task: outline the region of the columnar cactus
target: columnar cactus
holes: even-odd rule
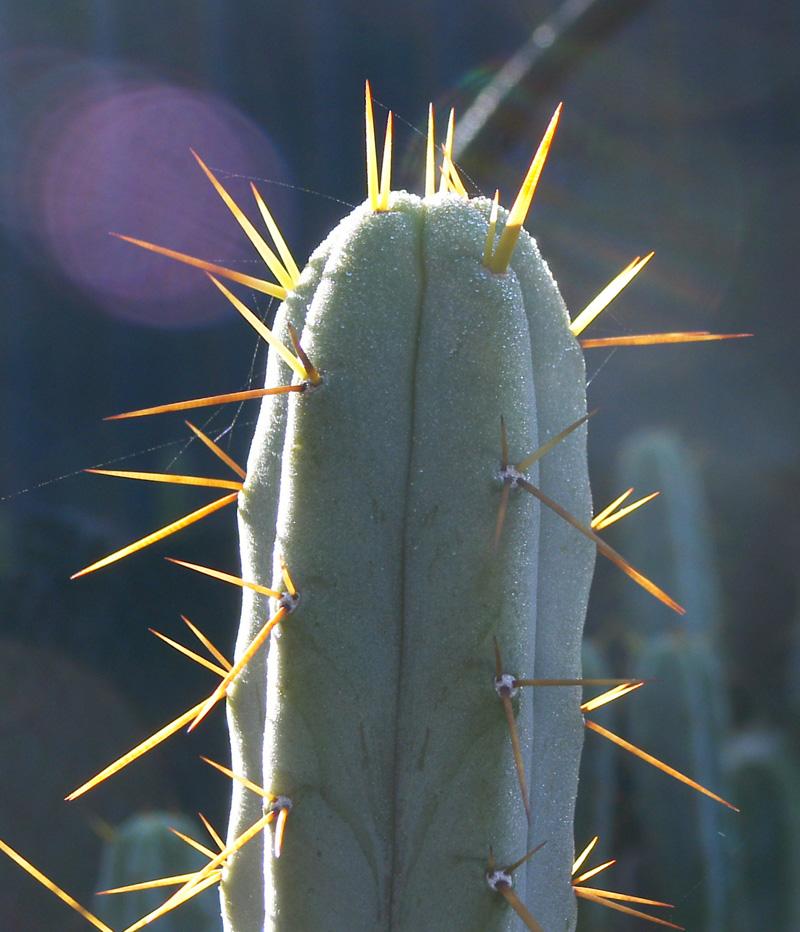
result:
[[[675,624],[670,614],[652,600],[645,602],[626,589],[625,598],[628,609],[637,619],[638,633],[630,634],[630,670],[655,682],[627,707],[632,738],[707,785],[722,786],[721,754],[730,724],[721,660],[719,584],[701,475],[685,442],[668,431],[641,431],[622,446],[619,474],[643,489],[658,488],[663,492],[658,504],[659,519],[627,522],[622,532],[627,548],[641,545],[657,563],[675,594],[687,608],[687,622]],[[647,865],[667,896],[694,888],[683,907],[690,926],[714,932],[727,928],[731,920],[733,878],[729,837],[736,827],[727,825],[720,809],[696,794],[685,794],[679,786],[667,785],[650,769],[637,767],[631,774],[632,797],[645,845]]]
[[[152,888],[132,892],[131,896],[116,895],[110,892],[122,886],[136,885],[159,877],[191,874],[202,866],[205,858],[176,833],[190,839],[197,834],[195,826],[184,816],[169,812],[153,811],[135,814],[113,830],[113,835],[104,845],[98,881],[97,915],[116,928],[124,928],[137,920],[143,913],[155,909],[164,898],[160,889]],[[221,926],[212,891],[208,890],[185,905],[187,909],[162,919],[159,929],[163,932],[181,932],[190,928],[194,932],[220,932]]]
[[[227,932],[403,932],[423,929],[482,930],[575,930],[575,894],[642,916],[615,895],[589,889],[573,860],[573,817],[583,730],[582,714],[634,687],[617,681],[610,697],[581,705],[581,638],[596,549],[674,611],[682,608],[605,543],[594,530],[586,460],[586,386],[582,346],[614,345],[616,338],[579,342],[578,334],[650,259],[635,259],[572,323],[536,244],[522,228],[559,118],[557,109],[510,212],[484,198],[469,198],[452,160],[452,113],[437,183],[432,109],[430,113],[424,196],[391,191],[391,113],[379,176],[370,93],[366,90],[368,200],[340,223],[299,271],[255,186],[255,199],[278,252],[273,251],[202,160],[201,166],[276,278],[278,285],[139,240],[133,243],[204,269],[221,292],[272,346],[264,389],[149,408],[123,416],[160,413],[261,396],[263,403],[245,472],[196,427],[192,430],[245,481],[142,473],[112,474],[224,488],[223,497],[74,574],[83,576],[160,539],[239,499],[242,576],[183,562],[188,567],[243,587],[244,603],[233,664],[195,630],[215,660],[188,653],[222,678],[213,693],[69,796],[74,799],[185,725],[195,726],[224,697],[228,704],[233,766],[215,765],[235,781],[227,844],[161,907],[127,928],[133,932],[221,879],[223,916]],[[220,278],[281,298],[271,331]],[[711,339],[711,334],[622,337],[621,343]]]
[[[742,834],[746,841],[737,852],[739,861],[737,911],[731,926],[737,932],[758,928],[787,932],[800,928],[800,843],[800,800],[798,796],[800,773],[796,753],[777,731],[754,727],[735,736],[726,747],[724,758],[729,781],[742,805]]]
[[[644,845],[647,875],[657,879],[664,896],[684,897],[683,914],[690,927],[715,932],[728,928],[731,918],[733,877],[731,859],[735,829],[716,805],[699,795],[685,793],[681,787],[667,783],[650,768],[632,767],[630,777],[633,804]],[[652,636],[635,655],[635,668],[654,682],[627,708],[630,738],[705,784],[720,788],[723,784],[720,759],[728,721],[719,716],[724,703],[714,690],[717,664],[707,645],[675,633]]]
[[[656,507],[660,512],[660,521],[627,521],[621,531],[626,549],[632,549],[645,564],[659,566],[665,586],[687,607],[686,620],[677,625],[675,615],[663,609],[634,587],[627,587],[625,592],[626,610],[639,620],[631,634],[635,637],[680,629],[689,635],[715,645],[719,637],[722,613],[719,574],[717,570],[707,501],[701,475],[692,450],[673,432],[663,429],[644,429],[628,439],[620,450],[618,471],[621,481],[643,489],[658,489],[662,494]]]
[[[585,413],[584,362],[556,287],[533,242],[523,233],[509,269],[498,275],[483,262],[491,204],[444,192],[423,198],[393,193],[387,210],[357,209],[316,252],[274,327],[303,326],[301,344],[324,376],[314,391],[264,401],[240,505],[244,577],[281,589],[281,560],[286,560],[300,587],[297,608],[269,649],[266,678],[231,691],[231,727],[242,765],[265,758],[256,782],[293,799],[292,828],[280,860],[266,857],[268,928],[284,929],[508,928],[512,917],[481,880],[489,845],[508,861],[541,840],[549,843],[522,888],[546,928],[569,929],[575,921],[568,869],[572,855],[571,817],[583,729],[571,695],[525,695],[518,710],[533,818],[529,827],[519,795],[505,723],[491,690],[492,637],[497,636],[511,669],[556,671],[579,677],[581,633],[595,549],[565,525],[545,534],[535,500],[515,501],[497,548],[490,547],[500,499],[498,428],[501,416],[522,453]],[[584,437],[575,433],[541,469],[538,485],[586,522],[591,514]],[[253,858],[245,848],[230,867],[222,890],[230,929],[257,930],[263,925],[262,902],[239,897],[239,861]],[[243,615],[243,644],[263,625],[263,604],[248,598]],[[282,384],[291,376],[285,363],[273,359],[266,384]],[[233,820],[237,833],[254,819],[253,805],[244,799]]]

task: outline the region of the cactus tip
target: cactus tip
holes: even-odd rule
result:
[[[212,839],[217,846],[219,850],[223,850],[225,846],[224,841],[208,819],[205,816],[202,812],[198,812],[198,816]]]
[[[300,276],[300,271],[273,217],[254,182],[250,181],[250,188],[263,219],[275,244],[291,283],[291,288],[294,289]]]
[[[297,590],[290,573],[286,562],[282,556],[280,558],[280,563],[282,576],[288,595],[293,598],[297,596]]]
[[[215,769],[244,786],[268,801],[273,802],[279,797],[269,792],[251,780],[235,772],[229,768],[200,754],[200,759]]]
[[[623,697],[629,693],[643,686],[645,682],[644,680],[635,680],[631,681],[624,681],[618,684],[594,698],[581,704],[581,712],[585,714]]]
[[[389,200],[391,188],[392,145],[393,141],[393,112],[389,111],[387,117],[387,121],[385,135],[379,187],[379,202],[378,209],[386,212],[389,208]]]
[[[590,528],[586,527],[565,509],[547,496],[539,489],[527,480],[519,477],[517,485],[536,497],[544,504],[560,516],[582,534],[594,542],[599,552],[612,562],[635,582],[664,604],[680,615],[685,614],[685,609],[663,590],[630,564],[624,557],[611,547]]]
[[[289,814],[292,808],[292,801],[287,797],[280,796],[276,798],[271,807],[271,811],[278,814],[275,822],[273,848],[273,852],[275,859],[280,858],[282,850],[286,826]]]
[[[113,762],[96,775],[65,797],[65,801],[73,801],[109,778],[152,749],[193,720],[202,707],[203,703],[198,703],[140,743],[134,748]]]
[[[591,524],[592,529],[597,531],[602,530],[609,526],[626,517],[661,494],[660,491],[657,490],[616,511],[616,509],[621,502],[616,501],[610,509],[606,509],[602,517],[599,515],[594,518]],[[633,490],[632,489],[622,498],[623,502]]]
[[[576,858],[573,864],[572,871],[572,877],[576,874],[582,865],[586,860],[599,841],[599,836],[595,835],[587,844],[581,852]]]
[[[624,905],[613,900],[625,900],[631,902],[639,902],[641,898],[604,890],[597,890],[575,886],[574,891],[578,897],[616,911],[659,925],[684,932],[685,927],[651,915]],[[646,901],[653,905],[661,905],[671,908],[673,904],[662,904],[655,901]]]
[[[212,859],[215,855],[215,852],[200,843],[187,834],[171,826],[170,825],[169,830],[174,836],[178,838],[190,847],[198,851],[207,857]]]
[[[92,474],[146,481],[212,488],[220,488],[239,491],[242,487],[242,483],[224,479],[176,474],[132,471],[110,470],[93,468],[89,468],[82,471]]]
[[[151,880],[98,891],[96,891],[97,895],[114,895],[132,892],[137,892],[167,886],[178,885],[184,883],[189,880],[194,876],[194,872],[177,875],[174,875],[158,878]]]
[[[515,469],[520,473],[527,471],[533,464],[537,462],[593,416],[598,412],[596,408],[578,419],[574,422],[552,437],[521,461],[515,465]]]
[[[442,157],[441,176],[439,182],[439,193],[443,193],[449,190],[450,172],[450,166],[452,158],[452,151],[454,139],[455,123],[455,110],[451,107],[449,114],[445,142],[442,147]]]
[[[453,151],[455,127],[455,109],[451,108],[449,116],[445,142],[442,147],[442,163],[439,193],[450,192],[455,193],[462,197],[468,198],[468,194],[458,173],[453,160]]]
[[[373,106],[370,82],[365,80],[365,119],[367,184],[370,206],[373,211],[379,211],[379,186]]]
[[[574,877],[572,883],[576,885],[597,875],[617,863],[617,859],[610,859],[597,866],[589,869],[579,875]]]
[[[301,345],[299,337],[295,328],[291,322],[287,322],[287,327],[296,355],[301,362],[306,372],[306,376],[308,383],[313,386],[319,385],[322,381],[322,377],[318,370],[312,363]]]
[[[368,196],[372,212],[381,212],[389,210],[389,199],[391,179],[391,165],[393,126],[393,117],[391,111],[388,113],[380,178],[378,172],[377,151],[374,120],[372,93],[368,79],[365,83],[365,122],[366,144],[366,164]]]
[[[493,851],[490,846],[489,855],[485,876],[486,882],[490,889],[502,895],[531,932],[543,932],[542,927],[530,911],[520,899],[513,888],[513,872],[528,860],[543,847],[546,842],[542,842],[530,850],[513,864],[503,868],[496,867]]]
[[[287,599],[285,595],[278,593],[280,600],[280,607],[267,621],[250,643],[237,661],[225,675],[214,691],[204,703],[186,731],[192,732],[208,714],[211,710],[225,695],[229,686],[255,655],[268,638],[273,630],[293,608],[299,598],[296,594],[291,596]]]

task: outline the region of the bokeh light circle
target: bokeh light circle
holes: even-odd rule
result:
[[[157,81],[55,54],[40,67],[32,70],[24,56],[16,56],[15,67],[31,70],[31,80],[18,85],[18,93],[31,96],[17,108],[16,139],[0,167],[4,187],[17,208],[5,211],[5,220],[34,236],[42,259],[51,261],[107,313],[139,324],[167,328],[191,328],[228,318],[230,310],[200,272],[136,248],[109,235],[118,231],[263,277],[271,277],[190,154],[193,147],[216,172],[236,200],[257,220],[249,179],[266,179],[258,185],[283,230],[291,231],[291,190],[285,186],[289,172],[271,139],[231,104],[210,94]],[[41,66],[43,53],[32,53]]]

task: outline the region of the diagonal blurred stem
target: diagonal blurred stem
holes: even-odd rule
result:
[[[465,152],[474,145],[479,136],[487,136],[482,143],[483,147],[507,149],[504,129],[520,125],[518,108],[511,106],[510,98],[515,92],[540,101],[547,89],[555,85],[600,43],[646,6],[651,0],[564,0],[555,11],[535,28],[525,43],[514,53],[480,92],[473,103],[461,117],[453,154],[456,160],[463,159]]]

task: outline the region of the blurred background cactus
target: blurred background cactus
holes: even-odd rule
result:
[[[631,437],[621,446],[617,478],[644,493],[658,488],[662,494],[645,512],[620,525],[618,533],[626,548],[634,547],[644,565],[655,566],[688,613],[678,623],[626,590],[619,591],[626,619],[627,669],[653,681],[625,706],[631,740],[703,783],[727,794],[722,778],[722,748],[730,726],[729,702],[723,673],[721,591],[703,481],[691,449],[674,432],[647,430]],[[729,927],[734,884],[732,861],[737,845],[736,823],[696,794],[678,793],[675,786],[653,778],[648,768],[630,766],[631,803],[642,840],[642,873],[655,882],[669,902],[681,901],[683,922],[690,928],[719,932]]]
[[[149,469],[179,461],[188,473],[197,452],[174,422],[111,430],[100,417],[158,401],[246,387],[263,376],[262,352],[192,272],[168,264],[158,275],[144,257],[105,235],[118,228],[249,267],[249,252],[187,155],[191,144],[222,172],[235,196],[257,177],[300,259],[362,196],[359,87],[368,74],[395,110],[423,131],[427,99],[465,111],[512,59],[523,63],[501,99],[506,118],[489,120],[462,155],[478,185],[513,191],[530,153],[531,135],[563,97],[570,109],[531,223],[570,307],[580,307],[632,255],[652,247],[658,252],[646,275],[608,313],[605,333],[695,328],[758,331],[749,344],[595,352],[589,357],[590,403],[602,409],[592,423],[591,470],[598,503],[620,493],[613,467],[622,438],[648,424],[672,429],[688,443],[703,475],[720,583],[717,653],[733,735],[749,724],[798,740],[789,655],[797,601],[800,423],[794,413],[798,373],[792,341],[797,203],[800,20],[783,2],[652,0],[572,3],[463,0],[455,17],[450,4],[421,0],[392,4],[175,0],[153,12],[121,0],[0,0],[0,293],[4,327],[0,403],[6,452],[0,489],[0,592],[3,632],[32,650],[45,646],[76,666],[89,666],[136,716],[118,720],[103,736],[115,747],[82,752],[86,719],[67,715],[35,671],[19,680],[16,694],[74,739],[63,755],[87,766],[52,789],[40,774],[21,780],[32,814],[113,754],[129,747],[200,691],[201,672],[168,656],[144,628],[166,628],[184,611],[219,644],[229,643],[239,597],[223,587],[201,590],[150,555],[72,586],[64,580],[93,555],[195,506],[190,489],[173,503],[145,491],[77,477],[79,469],[147,452]],[[224,724],[216,718],[201,736],[164,747],[153,764],[163,772],[151,795],[107,816],[115,822],[142,806],[178,805],[223,823],[228,791],[192,761],[195,749],[224,757]],[[45,867],[86,900],[96,881],[99,840],[72,882],[73,852],[32,818],[9,833],[35,857],[32,839],[49,852]],[[613,665],[623,658],[622,628],[632,629],[610,568],[599,567],[588,623]],[[614,855],[642,851],[626,775],[615,792]],[[211,565],[224,565],[237,544],[230,520],[199,525],[191,540]],[[240,455],[250,435],[254,411],[222,412],[207,426]],[[0,923],[23,932],[44,932],[72,918],[47,916],[42,912],[0,910]],[[418,188],[423,137],[408,146],[407,174],[395,183]],[[667,491],[628,525],[652,529],[667,504]],[[14,866],[0,860],[0,890],[31,890]],[[141,768],[108,789],[131,798],[143,778]],[[580,928],[591,929],[591,903],[581,910]],[[705,881],[680,899],[704,900]],[[41,733],[33,748],[43,754],[52,736]],[[626,700],[629,712],[648,690]]]
[[[149,811],[133,815],[111,830],[102,852],[96,888],[98,893],[92,908],[96,915],[115,929],[124,929],[161,904],[165,898],[163,888],[112,894],[106,891],[159,878],[186,874],[195,871],[204,865],[206,858],[177,834],[181,834],[216,851],[214,840],[209,838],[201,824],[177,813],[164,811]],[[161,932],[222,932],[218,896],[215,890],[207,890],[196,897],[178,913],[161,918],[156,927]]]
[[[739,888],[734,898],[735,910],[731,927],[738,932],[760,927],[785,930],[800,928],[800,843],[800,800],[798,790],[800,779],[796,746],[792,748],[785,737],[775,730],[755,727],[744,731],[731,740],[727,746],[725,760],[730,788],[742,805],[743,816],[740,831],[746,842],[737,852]]]

